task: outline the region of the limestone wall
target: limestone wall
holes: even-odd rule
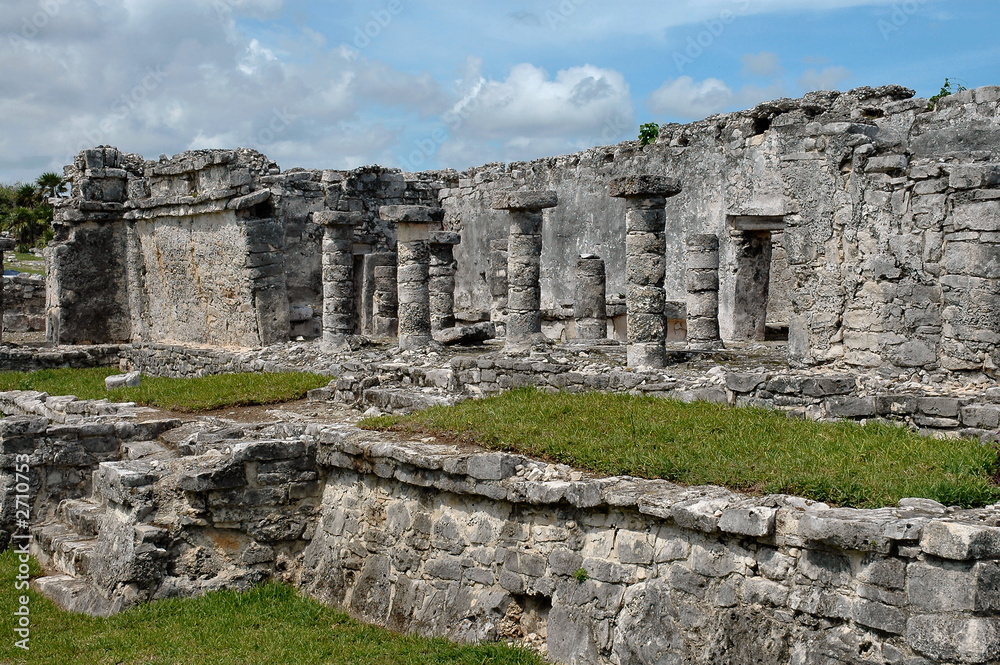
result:
[[[3,281],[3,331],[19,333],[41,331],[45,331],[45,276],[22,273],[15,276],[4,276]]]
[[[442,203],[453,226],[460,229],[458,308],[485,312],[489,306],[488,273],[489,240],[505,237],[504,217],[488,208],[489,194],[497,188],[526,187],[558,191],[560,206],[546,214],[542,263],[543,308],[559,309],[572,299],[574,262],[579,253],[596,253],[606,259],[609,294],[624,292],[624,208],[607,194],[610,178],[631,173],[652,173],[679,177],[686,191],[668,201],[667,299],[684,299],[684,235],[713,232],[721,239],[720,321],[724,339],[740,339],[740,310],[763,308],[759,295],[741,293],[737,278],[748,233],[769,235],[772,247],[768,325],[790,325],[790,359],[810,363],[841,361],[854,366],[961,370],[990,369],[997,361],[992,269],[1000,157],[1000,88],[984,88],[943,99],[935,110],[903,88],[891,87],[838,93],[812,93],[801,99],[769,102],[749,111],[717,116],[688,125],[665,126],[657,143],[641,149],[635,142],[525,163],[487,166],[463,172],[457,187],[442,190]]]
[[[868,662],[880,664],[995,663],[1000,657],[1000,514],[996,507],[963,511],[916,498],[879,510],[840,509],[783,495],[749,497],[715,487],[689,487],[625,477],[600,478],[514,455],[472,451],[430,438],[412,442],[343,425],[95,422],[58,425],[36,416],[0,420],[0,532],[14,533],[13,486],[27,481],[33,507],[33,552],[58,573],[35,581],[77,609],[105,615],[146,600],[248,586],[272,577],[297,584],[311,594],[381,626],[462,640],[516,639],[531,643],[559,663],[795,663]],[[16,479],[16,459],[27,460],[29,481]]]
[[[282,174],[265,156],[247,150],[191,152],[155,163],[107,147],[85,152],[70,169],[75,194],[57,208],[57,241],[49,253],[48,315],[50,338],[64,342],[171,341],[253,347],[317,332],[321,290],[319,231],[309,217],[322,209],[365,213],[354,242],[357,330],[367,331],[377,253],[394,251],[395,230],[376,215],[381,204],[441,204],[447,229],[459,231],[456,308],[464,319],[482,319],[490,310],[490,242],[507,237],[507,217],[488,205],[493,192],[517,187],[556,191],[560,205],[545,214],[541,273],[542,307],[552,318],[572,310],[576,257],[594,253],[606,261],[609,298],[619,301],[624,294],[624,203],[609,196],[610,179],[634,173],[679,177],[684,191],[667,202],[667,299],[685,301],[685,236],[707,232],[720,237],[720,327],[726,340],[756,339],[761,328],[749,325],[764,310],[768,327],[788,329],[790,361],[811,364],[833,363],[898,372],[994,370],[1000,360],[996,294],[1000,198],[1000,87],[981,88],[942,99],[933,110],[904,87],[890,86],[846,92],[819,92],[689,124],[663,126],[659,140],[644,148],[633,142],[523,163],[486,165],[463,172],[437,171],[409,175],[373,166],[349,172],[291,170]]]

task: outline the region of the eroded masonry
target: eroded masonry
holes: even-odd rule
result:
[[[314,370],[336,378],[310,395],[309,413],[272,410],[268,424],[162,419],[138,407],[26,392],[0,393],[1,487],[16,486],[15,459],[30,459],[34,552],[50,572],[37,586],[69,608],[105,615],[144,601],[282,579],[379,625],[464,640],[507,639],[533,644],[560,663],[1000,663],[1000,507],[960,511],[917,497],[880,510],[846,510],[787,496],[749,497],[715,487],[681,487],[662,481],[598,477],[512,455],[468,451],[432,438],[410,441],[353,427],[361,413],[403,412],[534,384],[545,390],[601,390],[765,406],[812,419],[893,419],[935,435],[997,439],[1000,412],[1000,86],[967,91],[930,104],[894,86],[812,94],[690,124],[665,126],[654,145],[628,143],[532,162],[413,174],[382,168],[282,171],[265,156],[250,150],[194,151],[152,162],[107,146],[83,152],[67,170],[73,196],[57,202],[55,241],[47,251],[45,322],[49,348],[0,351],[4,368],[115,365],[149,375],[192,376],[231,371]],[[8,491],[0,499],[0,537],[16,536],[15,506]]]

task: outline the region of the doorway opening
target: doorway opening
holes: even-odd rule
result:
[[[791,306],[791,275],[784,244],[785,220],[783,216],[729,216],[729,226],[736,245],[733,320],[733,338],[737,340],[758,341],[788,341],[788,322]]]

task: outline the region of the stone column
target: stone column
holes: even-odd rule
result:
[[[606,276],[605,261],[598,256],[589,254],[580,256],[577,265],[577,270],[574,307],[575,329],[576,338],[582,340],[601,340],[607,338]]]
[[[628,367],[663,368],[666,362],[666,333],[664,280],[665,276],[665,211],[666,199],[681,192],[681,184],[677,179],[659,176],[642,175],[617,178],[611,181],[610,195],[626,199],[626,271],[627,291],[626,298],[628,339],[627,360]]]
[[[489,284],[491,296],[491,305],[490,320],[495,324],[498,337],[506,337],[506,329],[509,284],[507,276],[509,236],[505,238],[491,241],[489,263],[490,267]]]
[[[455,327],[454,307],[455,277],[457,270],[457,263],[454,256],[454,247],[462,241],[459,233],[440,231],[431,233],[430,244],[429,292],[430,296],[431,328],[433,332]]]
[[[511,220],[508,250],[508,315],[506,337],[507,346],[513,348],[524,346],[541,337],[540,285],[540,261],[542,246],[541,232],[543,219],[543,210],[557,206],[557,194],[551,191],[529,191],[523,190],[502,192],[494,195],[492,208],[498,210],[508,210]]]
[[[375,263],[373,270],[374,285],[373,302],[372,333],[376,338],[396,337],[398,329],[397,272],[397,255],[393,253],[379,253],[372,256]]]
[[[422,206],[384,206],[379,209],[380,217],[386,221],[397,222],[397,283],[399,348],[405,350],[424,348],[432,344],[429,286],[430,251],[429,242],[432,231],[436,229],[443,216],[443,210]]]
[[[353,248],[355,226],[363,222],[363,215],[355,212],[324,211],[313,213],[313,222],[324,226],[324,235],[322,243],[322,279],[323,285],[322,346],[325,351],[337,351],[346,348],[348,336],[355,334],[354,263]]]
[[[2,269],[4,256],[4,252],[14,250],[16,246],[16,241],[10,238],[0,237],[0,269]],[[2,341],[3,320],[5,311],[5,305],[4,282],[0,280],[0,341]]]
[[[722,347],[718,318],[719,298],[719,237],[713,234],[692,234],[687,237],[687,270],[686,277],[687,299],[687,347],[693,349],[714,349]]]

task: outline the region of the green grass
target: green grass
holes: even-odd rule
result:
[[[251,373],[223,374],[190,379],[143,377],[140,387],[106,391],[104,385],[105,377],[120,373],[116,368],[94,368],[90,369],[60,369],[31,372],[0,372],[0,390],[36,390],[55,395],[75,395],[81,399],[109,399],[115,402],[131,402],[182,412],[196,412],[238,406],[283,403],[304,397],[307,391],[327,385],[332,380],[329,376],[307,373]]]
[[[20,272],[41,275],[45,275],[44,259],[38,257],[31,253],[11,252],[4,254],[4,268]]]
[[[344,614],[300,595],[290,587],[274,584],[263,585],[245,593],[217,592],[198,598],[151,602],[105,620],[64,612],[33,591],[29,592],[30,626],[29,652],[14,647],[13,616],[20,591],[14,591],[17,560],[11,550],[0,556],[0,664],[43,663],[47,665],[205,665],[271,665],[279,662],[300,665],[445,665],[541,665],[542,660],[530,652],[498,644],[459,646],[442,639],[403,636],[355,621]]]
[[[1000,500],[1000,489],[994,481],[1000,471],[997,450],[967,439],[938,440],[917,435],[904,428],[884,423],[819,423],[793,419],[780,412],[705,403],[688,404],[659,398],[614,394],[548,394],[528,387],[483,400],[468,401],[452,407],[437,407],[407,416],[364,419],[361,427],[457,435],[491,449],[505,450],[564,463],[603,474],[661,478],[684,484],[715,484],[754,494],[787,493],[843,506],[874,507],[893,505],[903,497],[922,497],[965,507],[983,506]]]

